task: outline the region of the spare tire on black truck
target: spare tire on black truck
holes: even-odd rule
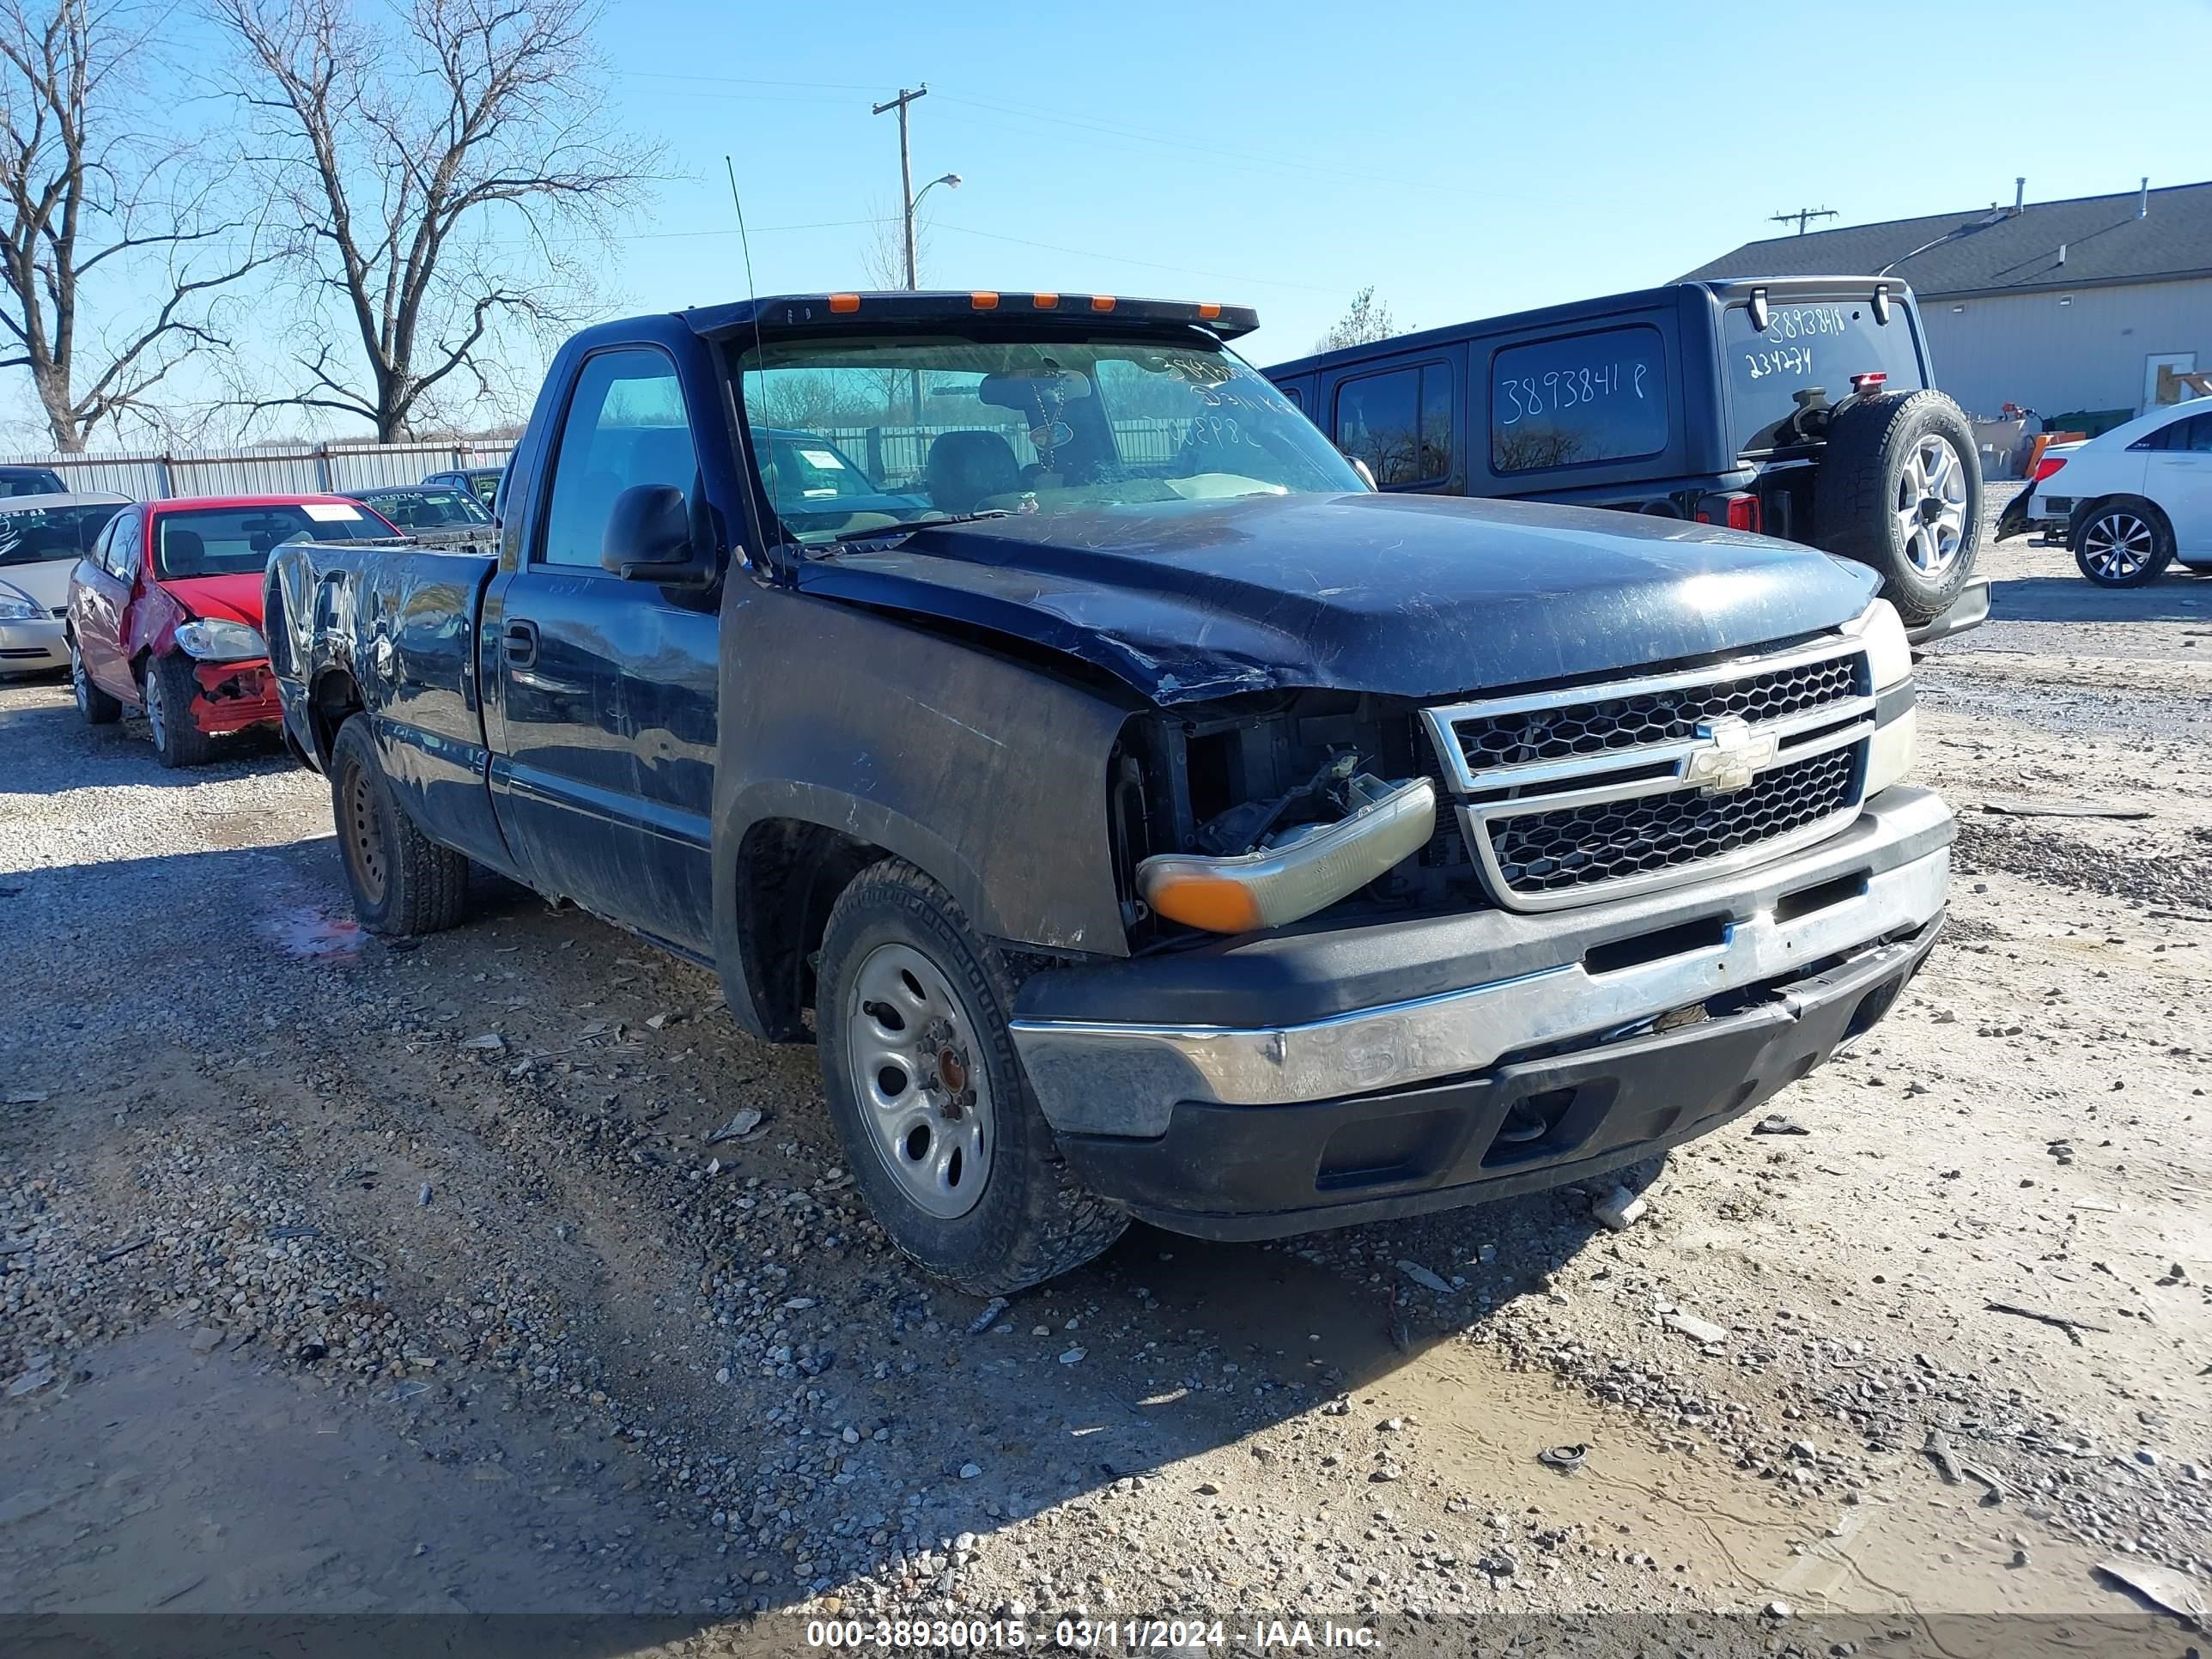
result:
[[[1814,488],[1814,544],[1873,567],[1883,578],[1882,592],[1911,627],[1933,621],[1957,599],[1972,571],[1982,520],[1983,485],[1972,430],[1959,404],[1940,391],[1927,389],[1853,398],[1837,407],[1826,429],[1826,444]]]

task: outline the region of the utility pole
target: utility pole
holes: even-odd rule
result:
[[[908,106],[928,92],[925,82],[912,91],[902,88],[895,99],[872,106],[872,112],[878,115],[896,109],[898,119],[902,174],[902,200],[904,236],[904,266],[907,288],[910,292],[918,289],[915,198],[912,187],[908,127]]]
[[[1797,234],[1803,235],[1809,220],[1838,216],[1837,210],[1823,208],[1802,208],[1771,216],[1771,222],[1785,223],[1796,221],[1797,227]]]

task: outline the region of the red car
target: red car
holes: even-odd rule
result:
[[[143,708],[164,766],[190,766],[207,759],[212,737],[258,727],[278,728],[282,713],[263,635],[262,575],[271,548],[288,542],[375,539],[398,534],[386,520],[359,502],[331,495],[174,498],[133,505],[119,512],[71,573],[66,636],[79,709],[90,725],[112,723],[126,708]]]

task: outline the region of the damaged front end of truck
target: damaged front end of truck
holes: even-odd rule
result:
[[[1905,630],[1863,568],[1728,529],[1555,508],[1375,493],[1188,307],[1104,322],[1048,308],[860,296],[843,313],[780,301],[726,336],[747,410],[768,558],[724,600],[725,717],[716,833],[742,850],[717,896],[725,982],[744,1024],[770,1036],[825,1028],[839,887],[884,857],[927,873],[996,953],[1021,1080],[1071,1178],[1125,1212],[1203,1237],[1265,1237],[1464,1203],[1611,1171],[1747,1112],[1880,1018],[1929,952],[1943,918],[1952,819],[1938,799],[1906,783],[1917,719]],[[841,374],[919,429],[808,438],[794,408]],[[944,1074],[928,1054],[851,1086],[890,1112]],[[888,1166],[951,1144],[943,1120],[922,1118]],[[886,1045],[890,1004],[862,999],[856,1027]]]

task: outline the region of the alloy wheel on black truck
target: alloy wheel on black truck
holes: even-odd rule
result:
[[[1127,1216],[1075,1182],[1030,1092],[1006,1024],[1014,987],[998,953],[976,936],[945,889],[912,866],[890,859],[865,869],[841,895],[827,922],[819,962],[817,1033],[825,1096],[860,1194],[895,1246],[932,1273],[975,1295],[1008,1294],[1074,1267],[1105,1249],[1127,1226]]]
[[[1953,603],[1971,576],[1982,523],[1983,484],[1972,428],[1956,403],[1939,391],[1923,390],[1855,399],[1838,408],[1827,428],[1826,447],[1815,486],[1816,544],[1869,565],[1883,577],[1882,592],[1911,626],[1930,622]]]

